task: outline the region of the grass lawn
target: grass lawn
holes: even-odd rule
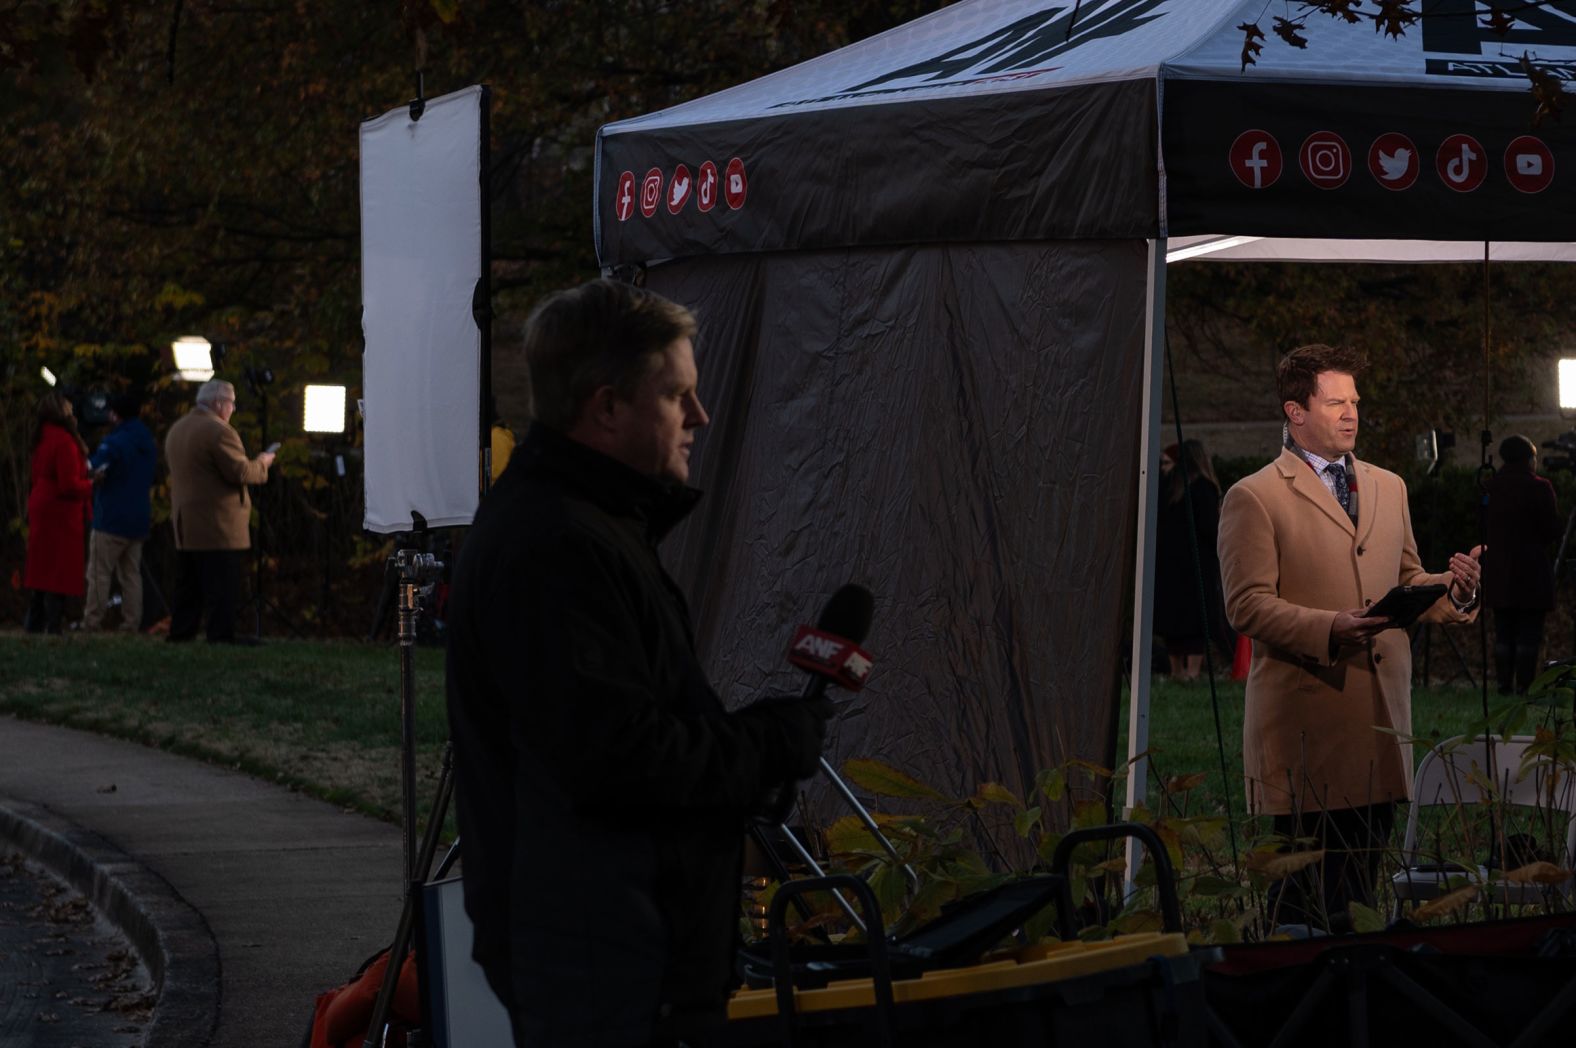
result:
[[[1152,766],[1149,793],[1151,808],[1158,804],[1158,780],[1202,772],[1208,773],[1209,779],[1194,793],[1190,813],[1197,813],[1199,803],[1219,806],[1224,795],[1210,686],[1207,681],[1181,682],[1157,676],[1151,690],[1150,747]],[[1482,719],[1482,692],[1464,684],[1413,689],[1413,735],[1439,740],[1460,734],[1471,724]],[[1245,813],[1241,739],[1244,692],[1243,682],[1220,681],[1215,686],[1233,811],[1239,819]],[[1125,760],[1127,724],[1124,712],[1118,749],[1119,760]],[[1489,706],[1492,712],[1510,701],[1491,692]],[[1423,745],[1414,747],[1414,759],[1420,761],[1426,749]]]
[[[104,634],[43,637],[0,631],[0,712],[104,733],[226,765],[383,818],[396,819],[399,808],[398,755],[399,730],[398,651],[392,644],[271,640],[259,647],[211,647],[201,642],[175,646],[152,638]],[[1151,719],[1152,799],[1157,779],[1207,771],[1210,779],[1191,796],[1190,807],[1219,806],[1223,791],[1208,682],[1178,683],[1161,676],[1153,686]],[[437,648],[416,649],[419,798],[429,804],[447,728],[443,694],[443,652]],[[1417,733],[1441,737],[1456,734],[1481,715],[1480,693],[1463,686],[1414,690],[1414,725]],[[1234,812],[1242,817],[1241,750],[1242,683],[1221,682],[1218,695]],[[1119,753],[1126,753],[1125,716]]]
[[[399,811],[399,659],[397,646],[269,639],[262,647],[210,646],[200,641],[174,646],[159,638],[106,634],[47,636],[0,632],[0,712],[109,734],[238,769],[392,821]],[[430,803],[447,730],[443,694],[443,653],[437,649],[417,648],[416,675],[419,794],[423,809]]]

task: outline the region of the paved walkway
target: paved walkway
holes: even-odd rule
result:
[[[100,905],[142,950],[152,968],[167,958],[163,994],[147,1043],[158,1048],[298,1048],[318,993],[348,980],[362,960],[391,941],[400,913],[401,840],[397,828],[223,769],[122,741],[0,716],[0,850],[17,850],[40,860]]]

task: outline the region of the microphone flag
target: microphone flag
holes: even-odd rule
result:
[[[827,631],[812,626],[799,626],[796,632],[788,654],[788,662],[805,671],[825,679],[827,683],[852,691],[858,691],[863,687],[872,666],[871,656],[852,641]]]

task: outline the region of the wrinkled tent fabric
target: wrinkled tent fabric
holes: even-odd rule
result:
[[[1165,270],[1146,266],[1145,240],[1179,258],[1420,259],[1438,242],[1457,241],[1448,257],[1481,258],[1483,240],[1506,244],[1498,258],[1565,258],[1576,235],[1576,145],[1555,125],[1535,132],[1522,52],[1561,80],[1576,72],[1576,15],[1554,7],[1523,11],[1503,41],[1480,23],[1469,0],[1439,0],[1399,40],[1317,14],[1301,25],[1305,50],[1269,38],[1253,67],[1241,70],[1242,24],[1268,19],[1262,0],[965,0],[895,30],[727,91],[601,129],[596,149],[595,240],[604,267],[649,267],[649,283],[703,309],[714,430],[695,462],[715,505],[681,539],[680,573],[698,608],[704,653],[723,682],[776,687],[790,623],[813,620],[820,598],[853,573],[877,593],[877,675],[834,739],[833,757],[876,756],[964,792],[990,776],[1026,793],[1032,770],[1070,758],[1109,759],[1128,590],[1135,562],[1132,747],[1147,739],[1147,580],[1151,574]],[[1009,294],[1021,249],[1057,275],[1043,306]],[[728,418],[757,416],[764,382],[783,369],[802,378],[776,395],[774,428]],[[828,481],[862,477],[901,500],[891,507]],[[985,402],[1009,409],[991,443],[975,443]],[[1060,532],[1025,514],[1079,503]],[[1085,310],[1053,340],[1039,337],[1059,309]],[[1037,385],[1059,369],[1087,369],[1078,386]],[[1005,385],[982,401],[967,380],[982,372]],[[842,534],[888,536],[892,560]],[[957,278],[961,258],[996,259],[974,279]],[[939,441],[931,474],[914,472],[925,441]],[[871,332],[915,346],[896,359]],[[1053,567],[1085,588],[1071,596],[1051,578]],[[861,361],[886,361],[893,377],[861,370]],[[1130,800],[1144,789],[1141,763],[1129,780]],[[1129,321],[1085,327],[1091,314]],[[1412,181],[1384,179],[1398,161]],[[995,321],[970,321],[991,300]],[[897,296],[909,312],[881,313]]]
[[[949,794],[968,794],[986,780],[1021,785],[1066,754],[1103,754],[1109,738],[1119,662],[1120,630],[1088,630],[1088,623],[1120,623],[1127,595],[1121,583],[1132,540],[1137,430],[1119,420],[1135,414],[1141,366],[1145,249],[1132,242],[932,246],[898,251],[796,252],[653,268],[647,286],[691,305],[699,313],[701,392],[715,420],[698,438],[694,482],[711,494],[667,548],[668,563],[694,602],[699,642],[719,690],[734,703],[765,693],[798,691],[803,681],[783,660],[795,624],[813,622],[832,591],[848,580],[867,585],[877,598],[869,647],[880,666],[867,690],[837,718],[832,748],[839,756],[883,756]]]

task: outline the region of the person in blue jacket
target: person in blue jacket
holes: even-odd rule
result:
[[[111,580],[118,579],[121,591],[121,630],[136,632],[141,626],[142,613],[141,551],[149,532],[151,517],[150,493],[154,478],[157,450],[153,436],[140,418],[141,398],[129,393],[113,397],[109,404],[112,427],[89,459],[94,485],[92,529],[90,534],[84,628],[90,630],[102,628],[109,601]]]

